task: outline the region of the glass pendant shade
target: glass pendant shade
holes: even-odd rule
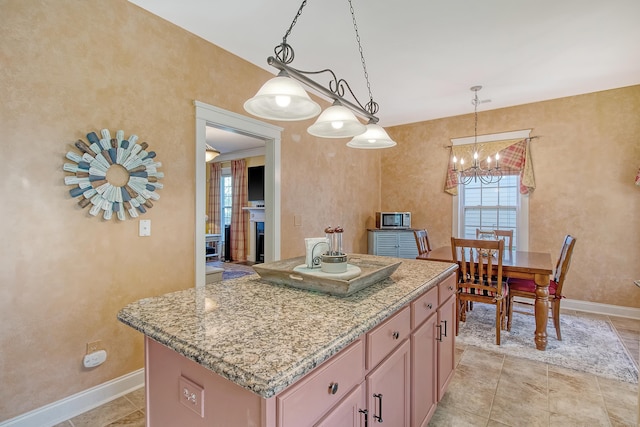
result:
[[[349,109],[341,105],[334,103],[335,104],[323,111],[314,124],[310,126],[307,130],[309,134],[319,137],[330,138],[339,138],[352,137],[366,132],[366,126],[359,121]]]
[[[316,116],[321,112],[321,107],[310,98],[300,83],[287,76],[279,75],[266,82],[260,89],[255,96],[248,100],[244,104],[244,109],[252,115],[266,119],[286,121],[292,121],[308,119]]]
[[[210,145],[206,144],[206,148],[205,157],[206,162],[210,162],[215,158],[220,155],[220,152],[216,150],[212,147]]]
[[[392,147],[398,144],[394,141],[393,141],[382,127],[376,124],[370,123],[366,125],[367,130],[362,134],[356,136],[345,145],[352,148],[367,149],[378,149]]]

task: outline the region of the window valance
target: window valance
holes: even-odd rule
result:
[[[477,144],[479,158],[482,159],[481,166],[486,167],[486,159],[489,155],[493,160],[498,152],[500,156],[500,167],[504,174],[520,174],[520,194],[530,194],[535,188],[535,181],[532,162],[529,145],[530,138],[524,139],[515,139],[485,142]],[[444,191],[453,195],[457,195],[458,177],[451,167],[451,159],[454,155],[459,159],[464,159],[465,169],[471,166],[473,158],[474,149],[476,144],[472,143],[470,144],[456,145],[451,145],[451,156],[447,166],[447,173]],[[494,160],[491,166],[495,166]]]

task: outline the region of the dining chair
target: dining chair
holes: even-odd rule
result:
[[[418,254],[421,255],[429,252],[432,250],[427,230],[425,229],[420,229],[418,230],[414,230],[414,235],[418,250]]]
[[[456,334],[458,334],[460,321],[466,321],[466,314],[469,303],[476,302],[496,305],[496,344],[500,346],[500,331],[508,326],[506,320],[508,296],[508,287],[502,279],[502,269],[504,246],[504,240],[479,240],[461,239],[452,237],[451,242],[453,261],[459,264],[459,270],[457,290],[457,313]],[[490,253],[486,257],[481,253]]]
[[[498,230],[500,229],[492,230],[483,230],[476,227],[476,240],[482,236],[480,235],[493,234],[497,239],[501,239],[505,240],[505,248],[508,248],[509,252],[513,250],[512,240],[513,242],[513,230]]]
[[[553,320],[556,331],[557,339],[562,340],[561,336],[560,321],[560,302],[564,297],[562,294],[563,284],[569,269],[571,259],[576,239],[570,235],[566,235],[553,276],[550,280],[549,287],[549,300],[551,307]],[[510,330],[511,326],[514,302],[531,305],[533,303],[518,301],[514,301],[514,297],[521,297],[535,300],[536,283],[530,279],[523,279],[511,278],[508,280],[509,290],[509,300],[508,329]]]

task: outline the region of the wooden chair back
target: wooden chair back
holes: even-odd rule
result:
[[[451,242],[453,261],[459,264],[459,287],[469,288],[473,288],[477,289],[476,294],[480,296],[487,292],[497,292],[497,299],[502,299],[502,270],[504,247],[504,240],[482,240],[460,239],[452,237]],[[495,253],[495,256],[482,256],[483,251],[485,253]],[[491,286],[494,282],[497,286]]]
[[[553,280],[557,283],[556,294],[556,298],[562,298],[562,286],[569,268],[574,247],[576,240],[573,236],[567,235],[564,240],[561,252],[555,270]]]
[[[418,250],[419,255],[430,252],[432,250],[427,230],[422,228],[421,230],[414,230],[414,235],[416,242]]]
[[[477,228],[476,231],[476,240],[482,235],[480,234],[493,232],[497,239],[505,240],[505,248],[512,252],[514,246],[512,245],[513,239],[513,230],[484,230]]]

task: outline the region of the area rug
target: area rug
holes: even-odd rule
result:
[[[252,274],[255,274],[255,271],[235,270],[225,270],[223,273],[223,280],[233,279],[241,277]]]
[[[473,310],[467,313],[467,322],[461,322],[457,343],[464,345],[471,345],[506,355],[533,360],[627,382],[638,383],[638,370],[611,324],[606,321],[561,313],[562,342],[557,340],[553,321],[549,319],[547,333],[547,351],[536,350],[534,341],[535,316],[514,311],[511,331],[501,331],[501,346],[495,345],[495,307],[479,303],[474,305]]]

